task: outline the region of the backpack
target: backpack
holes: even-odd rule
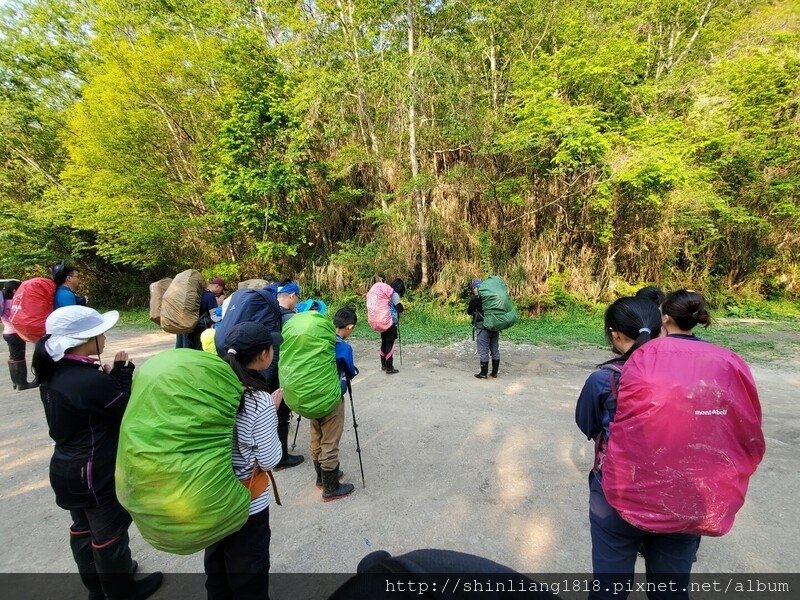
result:
[[[749,481],[764,455],[765,443],[761,425],[761,410],[755,383],[747,364],[733,351],[702,341],[668,337],[650,341],[632,354],[624,366],[620,377],[615,418],[611,424],[607,452],[602,470],[602,486],[607,500],[626,521],[643,530],[656,533],[684,533],[707,536],[721,536],[731,529],[736,514],[743,504]]]
[[[284,402],[294,412],[308,419],[315,419],[328,415],[342,398],[339,375],[335,355],[335,347],[336,333],[333,325],[325,316],[315,311],[306,311],[295,315],[284,324],[279,366],[281,385],[284,391]]]
[[[160,326],[165,332],[177,334],[191,333],[197,326],[200,315],[201,298],[205,285],[201,274],[195,270],[189,269],[177,274],[163,295],[161,305]]]
[[[151,321],[160,326],[161,318],[161,310],[163,297],[173,280],[170,278],[164,278],[156,282],[150,284],[149,288],[150,294],[149,317]]]
[[[250,279],[238,283],[237,289],[261,289],[267,287],[269,284],[269,282],[263,279]]]
[[[280,333],[282,321],[280,307],[277,301],[276,286],[271,286],[266,288],[258,289],[245,288],[237,290],[230,296],[228,304],[221,321],[216,324],[215,341],[216,350],[221,358],[227,350],[224,346],[224,341],[228,333],[236,324],[244,322],[258,322],[266,326],[269,331]],[[280,347],[275,347],[273,361],[269,368],[262,373],[269,383],[276,377],[280,351]]]
[[[496,276],[491,276],[482,282],[478,290],[482,303],[483,313],[483,328],[492,331],[501,331],[513,325],[517,319],[517,311],[509,295],[507,286],[501,278]]]
[[[232,453],[235,419],[242,392],[242,386],[229,365],[213,354],[186,349],[175,349],[158,353],[137,369],[129,402],[121,422],[115,472],[116,496],[131,516],[145,540],[158,550],[184,555],[200,551],[241,528],[248,518],[250,499],[247,489],[235,476],[232,467]]]
[[[379,333],[386,331],[392,326],[393,322],[390,305],[392,296],[394,292],[393,288],[389,285],[382,282],[377,282],[371,287],[366,296],[366,303],[368,322],[372,329]]]
[[[11,306],[9,320],[21,338],[28,342],[35,342],[45,335],[45,322],[50,313],[54,311],[54,299],[57,286],[51,278],[37,277],[21,283],[14,295]]]

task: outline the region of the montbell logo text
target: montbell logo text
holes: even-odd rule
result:
[[[714,415],[719,415],[723,416],[727,414],[727,409],[714,409],[710,410],[698,410],[694,411],[695,416]]]

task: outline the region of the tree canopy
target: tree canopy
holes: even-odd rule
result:
[[[792,0],[573,0],[435,0],[317,0],[313,2],[199,0],[12,0],[0,8],[0,237],[4,278],[41,274],[44,267],[66,256],[87,272],[106,302],[140,302],[148,282],[193,266],[210,275],[244,279],[268,273],[297,275],[322,292],[366,288],[374,276],[402,276],[440,296],[459,294],[471,277],[491,272],[504,276],[523,306],[545,305],[562,292],[594,301],[644,282],[771,297],[800,298],[800,5]]]

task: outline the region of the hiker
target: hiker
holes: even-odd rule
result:
[[[213,326],[213,314],[216,310],[218,306],[221,306],[224,300],[224,293],[226,289],[224,280],[219,277],[214,277],[202,293],[200,300],[199,319],[194,329],[190,333],[177,334],[176,343],[176,348],[189,348],[197,350],[203,350],[201,338],[204,331]]]
[[[637,551],[643,545],[648,582],[659,583],[666,577],[676,582],[678,589],[686,588],[700,535],[723,535],[732,527],[734,515],[744,502],[744,490],[764,451],[760,406],[752,377],[744,361],[729,350],[693,340],[685,331],[659,338],[663,317],[653,301],[641,296],[622,298],[611,304],[605,314],[606,335],[618,355],[589,376],[578,399],[575,415],[577,426],[595,445],[595,462],[589,477],[593,572],[601,590],[588,594],[590,599],[628,597],[612,592],[614,588],[632,581]],[[709,317],[696,296],[682,305],[701,323]],[[648,593],[649,598],[688,598],[686,591],[666,594]],[[691,465],[691,473],[683,470],[683,465]],[[673,428],[675,420],[686,422]],[[665,303],[675,296],[668,294]]]
[[[467,314],[472,316],[472,325],[476,332],[475,339],[480,362],[480,371],[473,376],[479,379],[486,379],[487,377],[490,355],[492,360],[491,378],[497,378],[499,369],[500,361],[499,341],[500,331],[490,331],[484,327],[483,304],[479,291],[482,281],[476,278],[471,281],[470,286],[472,295],[467,308]]]
[[[406,290],[402,279],[396,278],[391,285],[381,281],[374,283],[366,295],[366,304],[368,323],[373,330],[380,334],[381,338],[380,357],[381,369],[389,375],[395,374],[400,371],[394,368],[393,360],[394,342],[399,336],[399,315],[405,310],[400,300]]]
[[[77,269],[68,265],[62,260],[51,268],[52,279],[57,286],[54,299],[54,308],[73,305],[80,305],[84,306],[88,304],[88,296],[81,296],[76,293],[79,283],[79,277]]]
[[[318,462],[320,469],[318,476],[323,489],[322,498],[325,503],[349,495],[354,489],[353,484],[340,484],[339,457],[339,446],[344,425],[344,404],[339,371],[336,358],[336,341],[337,331],[329,320],[316,311],[307,311],[296,315],[284,324],[283,334],[284,340],[281,346],[281,365],[285,361],[292,369],[280,367],[280,377],[284,392],[284,401],[295,412],[310,421],[310,452],[314,459],[315,471]],[[338,323],[348,323],[337,330],[346,337],[352,330],[349,322],[353,318],[340,318]],[[350,350],[350,364],[345,367],[350,372],[356,372],[352,362],[352,349],[339,346],[343,359],[347,359],[346,350]]]
[[[90,593],[90,599],[148,598],[162,583],[162,574],[157,572],[139,580],[134,580],[137,563],[131,560],[128,532],[132,517],[118,502],[115,490],[115,463],[120,426],[130,395],[134,367],[125,351],[117,351],[112,365],[102,363],[100,356],[105,346],[105,332],[115,325],[120,314],[115,310],[102,314],[89,307],[73,305],[56,309],[46,320],[46,335],[37,342],[33,358],[33,369],[40,382],[40,393],[51,437],[56,442],[50,465],[50,480],[58,506],[70,512],[72,523],[70,530],[70,546],[83,583]]]
[[[207,579],[205,584],[209,600],[233,598],[240,600],[268,598],[269,572],[269,547],[271,535],[269,516],[270,495],[268,472],[278,464],[281,458],[281,445],[278,438],[276,406],[282,403],[282,390],[267,391],[267,382],[261,373],[271,365],[274,349],[282,341],[279,334],[270,332],[264,324],[253,322],[242,322],[229,331],[224,341],[227,352],[224,359],[231,367],[244,387],[235,420],[233,446],[233,467],[236,477],[249,487],[251,499],[248,519],[240,529],[205,549],[204,563]]]
[[[335,447],[325,448],[323,453],[323,421],[315,419],[311,421],[311,438],[310,447],[316,473],[316,486],[323,489],[323,498],[341,497],[350,494],[354,489],[354,485],[339,483],[343,473],[339,470],[338,447],[341,436],[342,428],[339,429],[339,437],[335,443]],[[334,316],[333,324],[336,329],[335,347],[334,351],[341,386],[342,402],[340,406],[342,422],[344,421],[344,396],[348,391],[352,379],[359,373],[354,363],[353,349],[347,341],[357,323],[357,315],[351,307],[342,307]]]
[[[291,418],[291,409],[283,402],[278,408],[278,432],[283,452],[282,458],[275,470],[282,470],[297,466],[304,461],[304,456],[290,454],[288,450],[288,440]],[[281,327],[296,314],[296,309],[301,293],[301,289],[298,283],[291,279],[285,279],[277,285],[277,301],[280,308],[281,318]],[[276,387],[280,385],[280,364],[279,362],[277,378],[272,385]]]
[[[27,379],[26,344],[10,321],[11,308],[14,295],[20,285],[20,281],[10,281],[5,283],[2,292],[2,306],[0,306],[0,317],[3,327],[3,337],[9,347],[9,358],[8,363],[13,389],[21,391],[34,388],[39,385],[36,378],[30,383]]]

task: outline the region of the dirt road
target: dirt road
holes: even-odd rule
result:
[[[311,463],[276,474],[284,507],[271,506],[272,572],[349,572],[369,551],[382,548],[394,553],[425,547],[448,548],[486,556],[524,572],[589,572],[590,547],[587,517],[587,477],[594,450],[574,425],[573,410],[580,387],[593,366],[607,356],[596,350],[559,350],[502,343],[503,360],[499,379],[482,381],[473,378],[477,363],[472,342],[465,339],[444,348],[405,346],[399,375],[387,376],[379,370],[376,347],[354,340],[360,375],[355,381],[354,392],[366,479],[366,490],[361,485],[349,404],[340,455],[346,480],[356,484],[356,492],[348,499],[322,504]],[[696,570],[736,572],[800,572],[797,463],[800,456],[800,377],[797,364],[776,364],[754,368],[761,395],[768,450],[731,534],[703,541]],[[6,371],[0,377],[0,402],[3,418],[0,427],[0,572],[74,572],[67,541],[68,513],[56,507],[48,479],[48,463],[52,449],[37,391],[13,392]],[[202,573],[202,555],[176,556],[154,551],[132,527],[132,549],[143,570]],[[118,330],[109,335],[108,356],[124,347],[137,364],[173,344],[173,337],[165,334]],[[308,458],[308,425],[301,423],[297,449]]]

